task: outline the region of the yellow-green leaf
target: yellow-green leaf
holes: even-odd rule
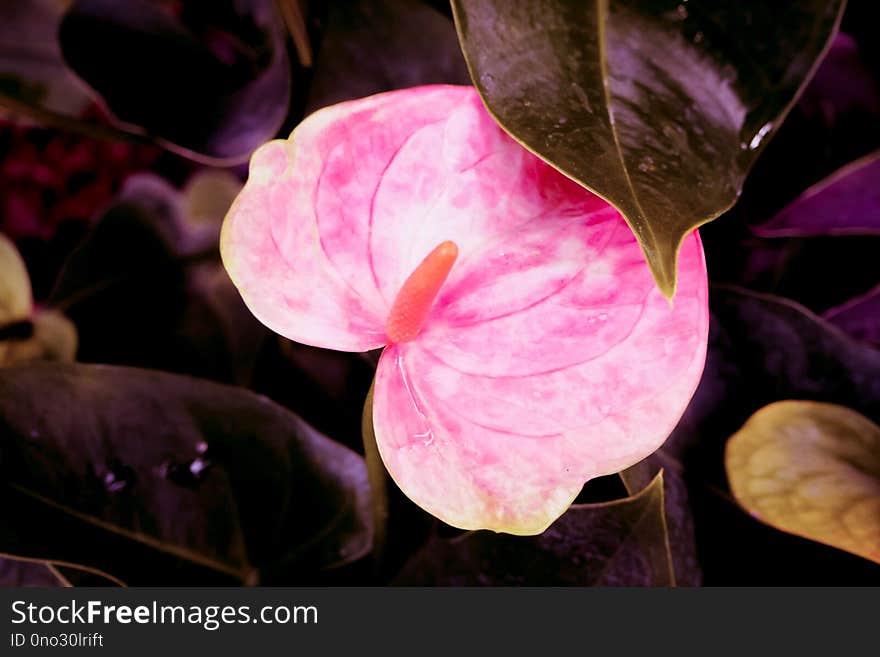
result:
[[[74,362],[78,345],[78,333],[73,323],[60,312],[52,310],[38,312],[32,319],[33,331],[31,337],[21,340],[10,340],[0,344],[0,366],[41,360],[45,361]]]
[[[0,233],[0,325],[19,319],[25,318],[30,314],[32,307],[32,295],[29,275],[24,262],[13,242]]]
[[[738,196],[749,169],[810,76],[835,31],[845,0],[746,0],[734,3],[669,0],[537,0],[515,3],[508,0],[452,0],[457,28],[472,79],[491,113],[514,138],[567,175],[613,203],[625,217],[638,238],[660,288],[669,297],[674,293],[677,250],[685,234],[728,209]]]
[[[859,413],[839,405],[805,401],[783,401],[766,406],[752,416],[726,445],[726,467],[731,489],[738,502],[757,519],[781,530],[832,546],[880,563],[880,427]]]

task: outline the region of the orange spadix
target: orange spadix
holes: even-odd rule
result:
[[[395,299],[386,322],[386,333],[390,344],[405,342],[414,339],[420,331],[441,287],[445,281],[458,255],[458,247],[453,241],[444,241],[428,254],[404,282]]]

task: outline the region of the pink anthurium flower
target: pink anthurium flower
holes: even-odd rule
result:
[[[225,220],[221,243],[225,265],[252,312],[270,328],[295,341],[338,350],[361,351],[386,346],[377,369],[373,405],[374,428],[380,453],[393,479],[412,500],[450,525],[470,529],[486,528],[516,534],[538,534],[567,509],[587,480],[626,468],[658,449],[679,419],[701,377],[707,344],[708,320],[706,268],[697,232],[683,241],[679,259],[678,289],[673,308],[656,287],[635,239],[617,210],[522,148],[495,124],[471,87],[429,86],[382,94],[325,108],[308,117],[286,141],[270,141],[253,155],[249,180]]]

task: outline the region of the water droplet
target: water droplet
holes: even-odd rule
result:
[[[415,434],[412,437],[417,439],[422,440],[424,446],[429,446],[434,440],[434,436],[433,432],[429,426],[424,432]]]
[[[561,116],[563,117],[559,117],[558,122],[561,125],[563,125],[567,123],[567,117]]]
[[[656,169],[653,158],[650,156],[644,156],[638,165],[638,169],[643,172],[650,172]]]
[[[202,481],[213,464],[203,454],[187,462],[181,463],[166,462],[160,468],[160,475],[166,478],[170,481],[180,486],[191,487],[195,486]]]
[[[768,122],[761,127],[748,145],[748,150],[756,150],[760,145],[767,134],[772,130],[773,126],[773,122]]]
[[[134,485],[136,478],[134,470],[130,467],[115,461],[108,464],[107,469],[102,478],[103,485],[109,492],[116,493],[122,492],[129,489]]]
[[[203,455],[206,454],[209,448],[207,443],[203,441],[201,441],[196,445],[196,449],[198,453]]]
[[[694,36],[693,39],[693,44],[697,44],[701,43],[704,39],[704,35],[701,31],[697,31]]]
[[[684,4],[679,4],[676,9],[676,13],[679,19],[683,20],[688,18],[689,13],[687,9]]]

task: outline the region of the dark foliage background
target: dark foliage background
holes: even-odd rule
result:
[[[245,157],[257,144],[290,131],[307,113],[333,102],[417,84],[470,82],[446,2],[347,0],[302,3],[249,0],[85,0],[57,3],[23,2],[35,12],[29,42],[22,44],[0,23],[0,229],[19,248],[27,267],[37,308],[61,310],[76,326],[80,363],[127,366],[197,377],[244,390],[198,386],[157,373],[111,373],[119,387],[78,389],[96,371],[42,371],[38,365],[16,364],[0,370],[0,471],[3,481],[0,553],[10,556],[0,562],[0,581],[7,585],[126,583],[511,584],[663,584],[639,537],[652,531],[641,515],[610,518],[574,510],[542,537],[518,539],[460,533],[432,519],[391,486],[389,522],[381,560],[371,556],[365,467],[337,445],[362,453],[361,414],[375,366],[375,356],[331,352],[282,340],[250,317],[221,268],[216,240],[225,208],[246,175]],[[666,520],[678,584],[880,584],[880,567],[856,556],[774,530],[752,519],[731,499],[724,471],[723,444],[756,409],[777,399],[804,398],[840,403],[880,422],[880,319],[876,304],[841,334],[817,318],[880,284],[880,197],[867,195],[860,209],[871,228],[862,234],[762,237],[757,229],[805,190],[846,164],[880,149],[880,65],[874,1],[851,0],[837,38],[814,78],[749,175],[741,199],[731,211],[701,229],[712,286],[710,351],[703,381],[681,424],[660,452],[625,477],[606,477],[585,485],[578,504],[615,499],[643,488],[659,466],[664,468]],[[113,404],[119,444],[85,444],[108,427],[96,406]],[[33,335],[34,316],[0,326],[0,338],[20,341]],[[47,497],[106,521],[100,527],[43,501]],[[52,459],[28,441],[37,430],[53,437]],[[49,99],[34,80],[75,90]],[[50,4],[69,13],[45,25]],[[166,485],[152,483],[160,467]]]

